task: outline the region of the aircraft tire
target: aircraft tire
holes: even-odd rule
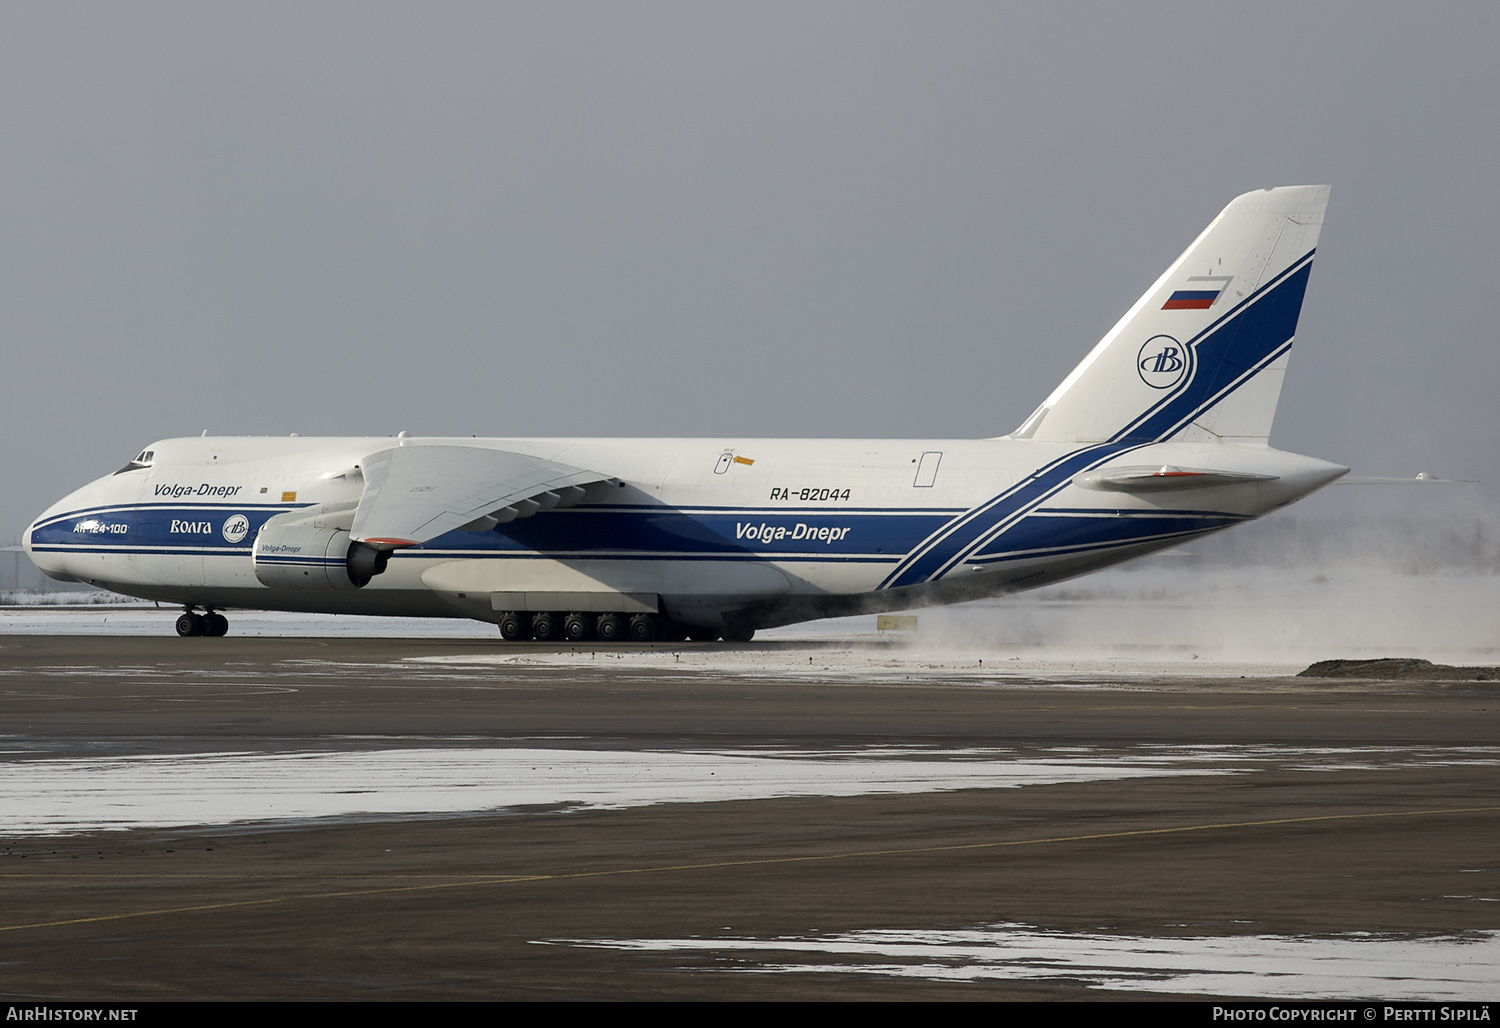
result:
[[[499,632],[504,641],[521,641],[529,637],[528,627],[523,618],[518,612],[508,611],[503,613],[498,623]]]
[[[604,613],[597,618],[596,627],[597,638],[602,642],[611,643],[622,641],[625,636],[626,628],[623,618],[617,613]]]
[[[669,619],[661,618],[658,623],[657,640],[665,642],[682,642],[688,638],[688,632],[685,627]]]
[[[224,615],[215,612],[203,616],[203,634],[212,637],[222,637],[228,634],[229,624],[228,620]]]
[[[627,637],[631,642],[648,642],[655,641],[658,636],[658,616],[648,613],[641,613],[632,616],[628,624]]]
[[[593,627],[593,619],[590,615],[579,612],[570,612],[563,618],[562,629],[563,638],[569,642],[583,642],[591,638]]]
[[[190,613],[184,613],[177,619],[175,627],[177,634],[181,637],[196,636],[202,634],[203,626],[198,615]]]
[[[724,641],[734,643],[746,643],[751,642],[755,634],[755,628],[735,628],[725,632],[723,636]]]
[[[538,612],[533,615],[531,620],[532,634],[537,641],[549,642],[559,638],[561,630],[560,618],[554,612]]]

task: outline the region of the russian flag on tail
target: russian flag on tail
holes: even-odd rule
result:
[[[1221,292],[1221,287],[1212,289],[1199,289],[1175,290],[1163,305],[1161,310],[1173,310],[1206,309],[1210,308]]]
[[[1174,291],[1163,305],[1161,310],[1200,310],[1209,309],[1232,281],[1233,276],[1189,276],[1187,280],[1188,288]]]

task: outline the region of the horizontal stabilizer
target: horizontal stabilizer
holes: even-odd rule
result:
[[[1477,484],[1478,480],[1454,479],[1441,478],[1426,472],[1422,472],[1411,478],[1372,476],[1347,476],[1339,481],[1339,485],[1437,485],[1460,484]]]
[[[365,485],[353,522],[351,538],[382,550],[415,546],[462,527],[479,531],[547,509],[568,506],[588,498],[608,479],[604,475],[557,462],[507,450],[465,445],[411,443],[370,454],[361,464]]]
[[[1278,476],[1162,466],[1116,468],[1088,473],[1075,480],[1079,486],[1110,491],[1137,492],[1179,490],[1242,484],[1277,480]]]

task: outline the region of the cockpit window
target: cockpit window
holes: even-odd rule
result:
[[[150,450],[144,450],[123,467],[114,474],[119,474],[152,466],[154,459],[154,451]]]

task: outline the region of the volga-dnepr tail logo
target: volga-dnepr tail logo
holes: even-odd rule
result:
[[[1137,362],[1138,373],[1145,384],[1155,389],[1168,389],[1178,384],[1184,376],[1188,363],[1185,347],[1174,338],[1166,335],[1157,335],[1147,340],[1138,351]]]

